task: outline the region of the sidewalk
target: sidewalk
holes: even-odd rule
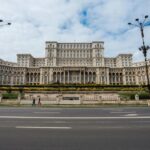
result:
[[[53,101],[49,101],[43,100],[45,101],[41,101],[41,106],[59,106],[63,105],[66,106],[64,105],[68,106],[67,105],[71,107],[76,106],[97,106],[97,107],[106,105],[107,106],[111,105],[116,106],[150,106],[150,100],[142,100],[134,101],[136,100],[132,101],[88,101],[90,100],[86,101],[75,100],[71,100],[55,101],[57,100]],[[1,106],[7,105],[10,106],[32,106],[32,102],[34,101],[31,100],[2,100],[0,103]],[[38,106],[38,101],[35,102],[36,106]]]

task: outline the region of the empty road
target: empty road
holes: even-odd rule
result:
[[[91,108],[25,108],[18,108],[0,107],[0,150],[150,150],[150,108],[146,107],[133,107]]]

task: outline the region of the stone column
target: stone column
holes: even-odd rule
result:
[[[33,85],[35,82],[35,73],[33,73]]]
[[[39,74],[37,72],[37,84],[39,84]]]
[[[69,82],[69,70],[68,72],[68,84]]]
[[[111,84],[112,80],[112,74],[110,72],[109,76],[109,80],[108,78],[109,81],[109,84]]]
[[[80,81],[78,82],[82,83],[81,78],[81,68],[80,70]]]
[[[29,74],[29,81],[28,81],[30,85],[30,72]]]
[[[94,73],[93,74],[93,79],[94,83],[97,83],[97,76],[96,72]]]
[[[33,78],[32,82],[34,85],[35,81],[35,75],[33,73],[32,80]]]
[[[4,83],[4,79],[2,74],[2,86]]]
[[[118,81],[120,85],[120,73],[118,73]]]
[[[84,71],[84,85],[85,83],[85,69]]]
[[[61,71],[60,73],[60,84],[61,82]]]
[[[96,78],[95,81],[96,84],[99,84],[99,72],[96,71],[95,78]]]
[[[23,80],[22,83],[25,84],[25,76],[22,75]]]
[[[106,74],[107,72],[107,79],[106,77],[107,83],[108,86],[110,83],[109,75],[109,71],[108,68]]]
[[[136,73],[135,78],[136,85],[139,85],[139,81],[138,76]]]
[[[24,72],[24,84],[28,83],[27,82],[27,72]]]
[[[49,74],[49,78],[48,83],[51,83],[51,73],[50,70],[48,76]]]
[[[88,84],[89,82],[89,71],[88,74],[88,78],[87,76],[88,80]]]
[[[66,76],[65,78],[65,69],[64,72],[64,85],[66,81],[65,80]]]
[[[93,84],[93,71],[91,74],[91,79]]]
[[[117,82],[117,77],[115,72],[115,85]]]
[[[112,84],[114,84],[115,80],[113,72],[111,78]]]
[[[99,84],[101,84],[102,77],[101,76],[101,72],[99,75]]]
[[[122,79],[123,77],[123,84],[126,85],[126,79],[125,74],[125,70],[123,70]]]
[[[47,84],[49,84],[49,72],[47,75]]]
[[[57,75],[58,75],[56,71],[56,81],[55,81],[57,84]]]
[[[43,75],[41,71],[40,74],[40,84],[43,84]],[[30,76],[29,77],[30,79]]]
[[[132,80],[132,84],[134,80],[133,79],[134,78],[132,74],[131,80]],[[146,82],[147,82],[147,81],[146,80]]]
[[[54,71],[53,73],[51,69],[51,75],[50,73],[51,79],[51,83],[54,82]]]
[[[6,76],[6,85],[8,82],[8,76]]]
[[[13,85],[13,76],[12,74],[10,84]]]
[[[99,84],[100,82],[99,78],[100,74],[100,73],[99,69],[96,69],[96,75],[95,73],[96,77],[96,84]]]

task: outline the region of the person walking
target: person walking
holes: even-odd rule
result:
[[[37,105],[35,103],[35,98],[33,98],[32,105],[33,106]]]
[[[39,96],[38,105],[39,106],[41,106],[41,100]]]

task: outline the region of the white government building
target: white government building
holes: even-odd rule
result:
[[[46,43],[45,53],[45,57],[41,58],[35,58],[30,54],[17,54],[17,63],[5,61],[0,58],[0,85],[26,85],[30,84],[35,85],[41,84],[62,83],[66,84],[73,83],[80,83],[85,84],[92,83],[106,85],[114,84],[119,85],[123,84],[124,85],[138,85],[147,84],[145,67],[145,63],[141,62],[133,63],[132,60],[132,54],[119,54],[117,57],[109,58],[104,57],[104,42],[98,41],[93,42],[89,43],[61,43],[50,41],[46,42]],[[148,60],[149,73],[150,75],[150,60]]]

